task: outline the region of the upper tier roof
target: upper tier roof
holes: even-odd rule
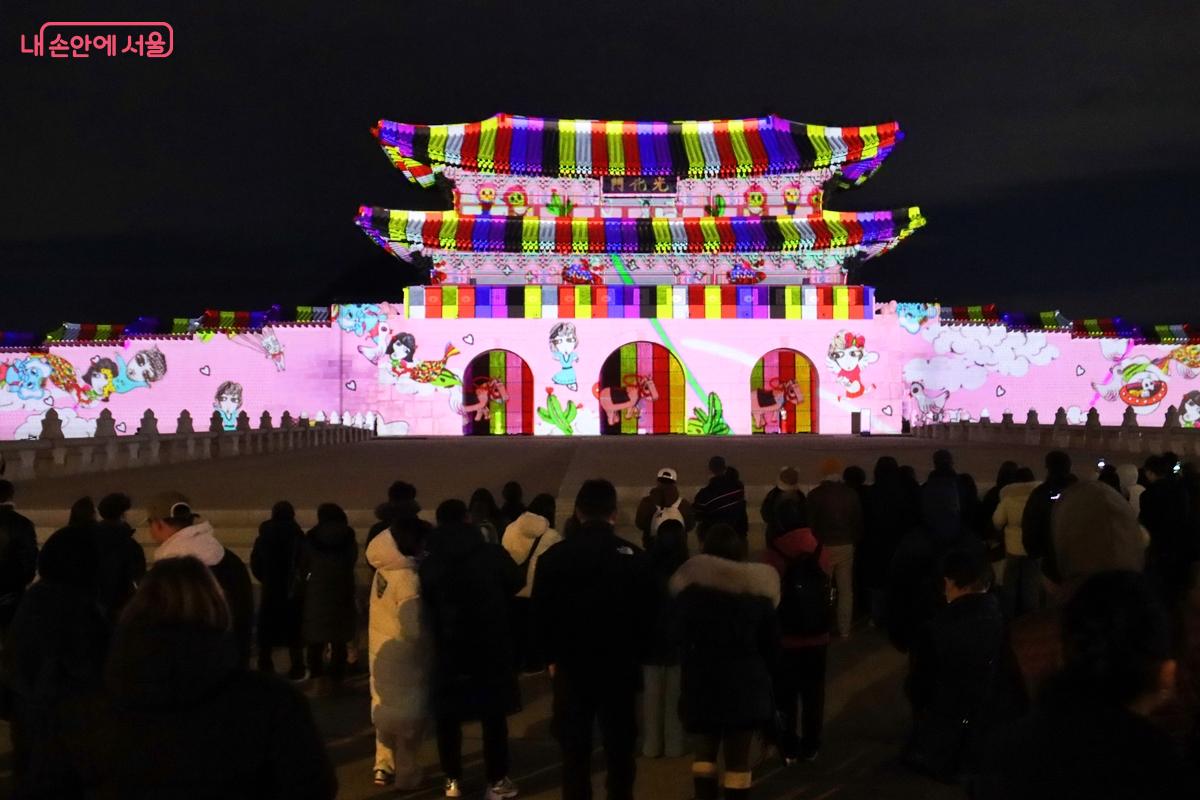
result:
[[[434,170],[449,166],[492,174],[512,174],[554,177],[592,177],[608,175],[671,175],[684,178],[735,177],[791,173],[833,167],[844,188],[864,182],[880,165],[904,135],[896,122],[860,127],[829,127],[792,122],[776,116],[736,120],[649,122],[547,119],[499,114],[477,123],[421,125],[381,120],[374,132],[390,159],[411,180],[430,186]]]

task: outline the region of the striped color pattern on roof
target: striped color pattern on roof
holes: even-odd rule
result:
[[[391,210],[377,207],[360,207],[356,222],[376,243],[393,242],[407,249],[425,248],[465,252],[565,253],[690,253],[803,251],[882,243],[892,246],[926,223],[918,208],[871,212],[827,212],[815,219],[787,216],[743,217],[647,218],[643,219],[583,217],[495,216],[461,214],[453,211]]]
[[[547,119],[499,114],[476,123],[424,125],[381,120],[373,131],[393,163],[412,180],[429,185],[433,175],[419,174],[414,165],[453,166],[484,173],[563,177],[592,177],[610,175],[670,175],[689,178],[736,177],[789,173],[838,166],[843,187],[865,182],[904,136],[897,122],[851,127],[830,127],[793,122],[774,115],[751,119],[659,122]]]

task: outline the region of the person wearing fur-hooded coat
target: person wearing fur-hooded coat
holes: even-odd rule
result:
[[[780,631],[775,609],[780,600],[780,579],[771,565],[745,562],[741,539],[729,526],[718,523],[705,532],[704,553],[691,558],[680,567],[668,583],[677,600],[683,653],[680,713],[686,730],[695,736],[697,745],[692,768],[697,800],[717,797],[717,756],[723,749],[725,761],[724,789],[726,798],[747,798],[751,783],[750,746],[754,733],[767,728],[774,718],[771,670],[780,650]]]
[[[415,523],[412,531],[401,530],[399,536],[409,554],[401,550],[393,533],[386,530],[373,539],[366,552],[367,561],[376,571],[372,582],[369,603],[368,643],[372,721],[376,727],[375,780],[380,785],[394,781],[399,790],[415,789],[420,785],[422,773],[417,756],[428,713],[428,682],[432,653],[430,636],[422,617],[418,563],[415,557],[423,530]]]

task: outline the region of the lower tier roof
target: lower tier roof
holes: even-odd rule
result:
[[[377,207],[360,207],[356,222],[376,243],[403,256],[414,250],[431,249],[468,252],[551,253],[707,253],[794,251],[820,250],[860,245],[880,245],[867,255],[882,253],[926,223],[918,207],[888,211],[860,212],[827,211],[815,217],[772,216],[754,217],[620,218],[469,215],[450,211],[393,210]]]

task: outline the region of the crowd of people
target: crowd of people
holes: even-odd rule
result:
[[[805,493],[799,467],[784,467],[759,507],[766,548],[752,553],[746,490],[736,469],[719,456],[708,461],[709,482],[690,501],[682,496],[675,468],[663,467],[633,515],[641,547],[617,533],[618,492],[607,479],[586,480],[563,516],[549,494],[526,501],[520,484],[506,483],[499,504],[488,489],[440,502],[427,522],[412,483],[393,483],[363,543],[370,579],[365,604],[358,590],[359,541],[342,507],[323,503],[306,533],[289,502],[277,502],[261,526],[247,567],[180,493],[162,493],[145,502],[144,524],[155,546],[150,568],[128,521],[133,502],[122,494],[76,502],[67,525],[38,546],[33,525],[15,509],[15,486],[0,479],[0,631],[3,635],[3,711],[10,722],[18,797],[334,797],[335,773],[304,696],[336,692],[364,648],[376,742],[372,781],[407,792],[429,785],[417,752],[427,734],[436,741],[445,797],[464,796],[463,724],[481,723],[486,800],[515,798],[507,719],[522,707],[522,677],[550,682],[564,800],[591,798],[593,737],[599,729],[609,800],[632,799],[638,758],[691,756],[694,798],[746,798],[752,792],[756,740],[764,741],[788,769],[820,758],[829,648],[866,626],[877,628],[909,661],[904,691],[912,712],[911,731],[895,748],[906,767],[981,797],[1181,797],[1200,768],[1200,474],[1170,453],[1076,477],[1067,453],[1049,453],[1040,482],[1031,468],[1005,461],[987,493],[940,450],[926,479],[886,455],[867,473],[829,458],[810,471],[818,483]],[[276,676],[275,650],[288,651],[287,672]],[[250,574],[261,584],[256,609]]]

